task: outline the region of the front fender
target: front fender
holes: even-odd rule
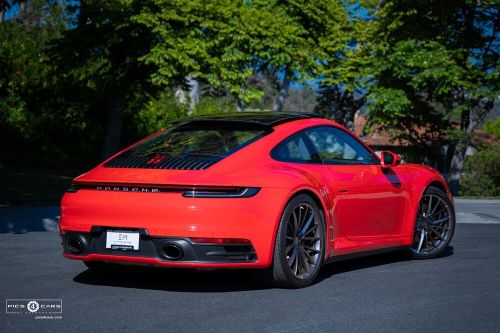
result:
[[[410,164],[405,165],[408,178],[408,192],[410,196],[410,203],[408,209],[405,226],[403,230],[403,236],[408,237],[413,237],[414,229],[419,206],[421,199],[428,187],[434,184],[438,187],[444,190],[453,205],[454,205],[454,201],[450,191],[446,182],[442,175],[436,170],[430,167],[422,165],[415,165]]]

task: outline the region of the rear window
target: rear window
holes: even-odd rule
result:
[[[179,128],[164,132],[148,140],[126,152],[127,155],[167,155],[172,157],[187,156],[217,156],[222,157],[227,156],[246,145],[264,135],[265,131],[253,130],[243,130],[224,128],[215,129],[211,128]]]
[[[184,124],[165,131],[130,149],[104,165],[106,167],[125,167],[181,169],[203,169],[209,166],[269,133],[270,129],[248,124],[215,122],[204,124]],[[201,167],[199,162],[207,161],[206,166]],[[131,161],[136,160],[137,166]]]

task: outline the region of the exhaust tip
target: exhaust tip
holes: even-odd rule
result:
[[[177,260],[183,257],[183,250],[178,246],[174,244],[165,244],[161,249],[162,255],[166,258],[170,260]]]
[[[68,240],[68,251],[73,254],[81,254],[83,251],[85,246],[84,245],[83,241],[78,237],[73,237]]]

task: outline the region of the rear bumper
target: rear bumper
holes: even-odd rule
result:
[[[271,264],[276,231],[288,193],[287,189],[271,188],[263,188],[256,196],[249,198],[187,198],[178,193],[143,193],[105,192],[86,190],[65,194],[62,201],[60,230],[63,241],[63,255],[69,259],[109,261],[127,263],[177,267],[210,268],[252,267],[257,268],[267,267]],[[134,252],[105,249],[105,230],[122,229],[140,231],[140,251]],[[195,237],[208,238],[234,238],[250,240],[250,244],[197,244],[190,239]],[[183,257],[175,260],[165,257],[161,249],[164,244],[172,244],[178,246],[183,253]],[[68,240],[73,236],[82,238],[85,250],[77,254],[68,251]]]
[[[250,243],[228,243],[224,244],[204,243],[199,244],[188,238],[154,237],[148,235],[146,229],[134,230],[126,230],[139,233],[139,250],[135,251],[111,249],[106,248],[106,233],[109,228],[93,228],[90,233],[80,232],[67,232],[62,234],[63,254],[70,259],[96,260],[103,259],[113,261],[121,261],[125,258],[151,264],[151,258],[156,265],[186,264],[190,265],[201,264],[208,264],[255,263],[257,259],[255,250]]]

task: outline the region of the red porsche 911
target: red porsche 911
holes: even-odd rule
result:
[[[453,199],[442,176],[432,168],[413,164],[401,164],[398,155],[385,151],[380,158],[351,132],[334,122],[311,115],[287,113],[267,113],[259,112],[197,118],[177,121],[168,129],[153,135],[115,155],[90,171],[76,178],[62,200],[60,228],[64,257],[81,260],[91,269],[100,270],[114,263],[193,268],[253,268],[260,278],[278,286],[299,288],[312,283],[324,263],[388,250],[406,248],[417,259],[437,257],[445,250],[453,236],[455,219]]]

